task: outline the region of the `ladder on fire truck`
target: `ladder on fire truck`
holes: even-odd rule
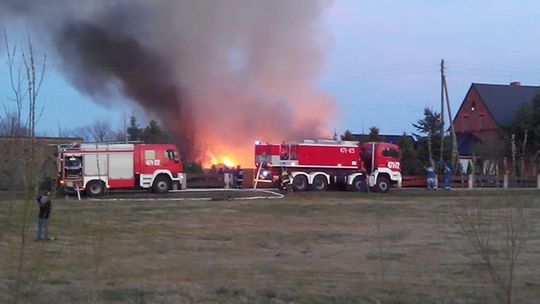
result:
[[[283,166],[282,165],[280,172],[281,172],[280,181],[280,188],[286,189],[287,191],[292,192],[292,180],[288,174],[287,168]],[[273,183],[274,181],[274,176],[271,175],[269,180],[264,175],[264,170],[262,174],[261,175],[261,170],[263,170],[263,165],[259,165],[256,171],[256,175],[254,178],[254,184],[253,189],[257,189],[258,182],[267,183]],[[286,175],[287,180],[288,181],[284,182],[283,177],[284,179],[284,172]],[[264,178],[260,179],[262,175]]]
[[[266,183],[271,183],[272,181],[273,180],[261,179],[260,180],[261,172],[262,168],[264,164],[262,163],[260,164],[259,164],[257,168],[256,173],[253,180],[254,181],[253,188],[253,189],[257,189],[257,186],[259,182]]]

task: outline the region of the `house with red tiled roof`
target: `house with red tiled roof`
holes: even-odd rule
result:
[[[536,95],[540,93],[540,86],[527,86],[523,85],[519,82],[513,82],[508,85],[490,84],[472,83],[453,121],[457,137],[459,155],[461,160],[471,159],[474,145],[485,143],[499,138],[501,128],[509,126],[512,122],[518,107],[525,103],[530,103]],[[486,170],[485,164],[482,169],[484,174],[496,174],[493,169]]]

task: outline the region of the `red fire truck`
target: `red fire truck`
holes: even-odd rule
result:
[[[261,144],[256,141],[255,150],[255,162],[257,170],[255,181],[278,181],[285,170],[292,181],[292,187],[294,191],[304,191],[310,189],[316,191],[325,191],[329,184],[342,184],[355,191],[367,191],[368,187],[380,192],[387,192],[392,185],[401,183],[401,176],[400,151],[398,146],[391,143],[379,142],[359,143],[355,141],[320,140],[302,140],[304,141],[286,142],[279,144]]]
[[[85,143],[87,144],[59,145],[57,156],[58,179],[59,185],[68,191],[84,190],[90,196],[102,195],[106,189],[150,189],[157,193],[166,192],[172,188],[177,188],[182,182],[182,165],[176,146],[169,144],[129,144]]]

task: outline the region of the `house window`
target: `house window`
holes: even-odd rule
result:
[[[468,116],[464,116],[463,122],[463,126],[464,132],[467,132],[469,128],[469,118]]]
[[[479,117],[479,130],[483,130],[484,128],[484,117],[485,116],[481,115]]]
[[[475,101],[472,101],[471,107],[471,111],[474,112],[476,108],[476,104]]]

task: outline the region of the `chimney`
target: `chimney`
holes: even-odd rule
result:
[[[521,86],[521,82],[519,81],[512,81],[510,84],[510,86]]]

